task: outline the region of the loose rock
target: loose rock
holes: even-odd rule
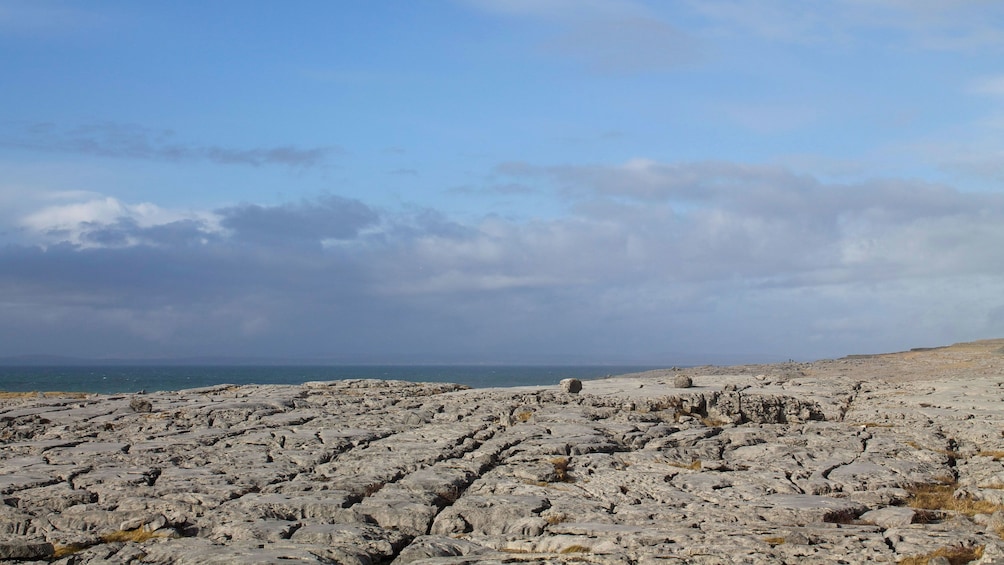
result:
[[[687,375],[683,374],[675,375],[674,382],[674,386],[677,388],[689,388],[693,386],[693,382],[691,377]]]
[[[563,391],[570,393],[579,393],[582,389],[582,383],[579,379],[573,378],[567,378],[560,381],[560,385]]]
[[[152,412],[152,403],[148,400],[137,398],[133,398],[130,402],[129,406],[134,412],[141,413],[148,413]]]

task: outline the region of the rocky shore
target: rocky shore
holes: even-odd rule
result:
[[[576,394],[559,386],[466,390],[457,385],[364,380],[308,383],[301,386],[229,386],[135,395],[7,394],[0,397],[0,560],[46,563],[339,563],[450,564],[473,563],[1004,563],[1004,339],[925,350],[806,363],[665,370],[585,382]]]

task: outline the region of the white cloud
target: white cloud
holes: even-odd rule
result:
[[[19,226],[33,235],[34,241],[49,243],[67,242],[84,247],[99,247],[102,243],[88,240],[85,235],[98,229],[124,221],[142,229],[165,225],[185,220],[197,221],[209,232],[219,231],[218,220],[214,215],[205,212],[199,213],[166,209],[148,202],[133,204],[125,203],[115,198],[82,191],[47,194],[45,200],[77,200],[72,202],[46,206],[23,217],[18,221]],[[123,240],[119,245],[135,244],[136,240]]]

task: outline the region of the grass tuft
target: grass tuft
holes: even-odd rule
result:
[[[53,559],[61,559],[79,552],[99,543],[119,543],[130,542],[141,543],[153,539],[167,537],[163,534],[160,534],[145,527],[141,527],[133,530],[121,530],[102,535],[99,541],[83,544],[77,543],[64,545],[54,544],[54,548]]]
[[[549,525],[556,525],[565,522],[569,517],[564,513],[559,512],[548,515],[545,519]]]
[[[560,554],[583,553],[591,553],[591,548],[585,546],[577,545],[571,545],[559,551]]]
[[[702,463],[700,459],[694,459],[688,464],[677,462],[668,462],[668,465],[673,467],[696,471],[700,471],[702,467]]]
[[[963,565],[978,560],[982,557],[984,548],[983,546],[972,547],[954,546],[939,549],[924,555],[908,557],[898,562],[901,565],[927,565],[933,559],[942,557],[947,559],[951,565]]]
[[[785,543],[786,539],[783,537],[768,537],[763,539],[764,542],[772,546],[780,545]]]
[[[564,457],[560,457],[549,460],[554,468],[554,472],[555,482],[563,482],[567,483],[574,482],[574,480],[570,475],[568,471],[569,467],[569,459]]]
[[[971,517],[977,514],[990,514],[994,512],[1004,510],[1004,505],[999,504],[984,500],[978,500],[969,495],[958,497],[954,496],[958,485],[954,482],[946,483],[922,484],[907,488],[910,495],[906,505],[916,509],[932,511],[949,511]]]
[[[61,559],[69,556],[86,549],[90,545],[84,544],[68,544],[66,545],[54,544],[54,552],[52,558],[55,559]]]

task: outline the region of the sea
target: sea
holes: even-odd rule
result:
[[[18,392],[45,391],[80,392],[106,394],[166,391],[226,384],[272,384],[295,385],[306,382],[351,379],[372,379],[456,383],[476,388],[546,385],[553,385],[566,378],[594,379],[655,369],[650,366],[500,366],[489,365],[455,366],[400,365],[388,366],[369,365],[353,366],[114,366],[0,366],[0,391]]]

